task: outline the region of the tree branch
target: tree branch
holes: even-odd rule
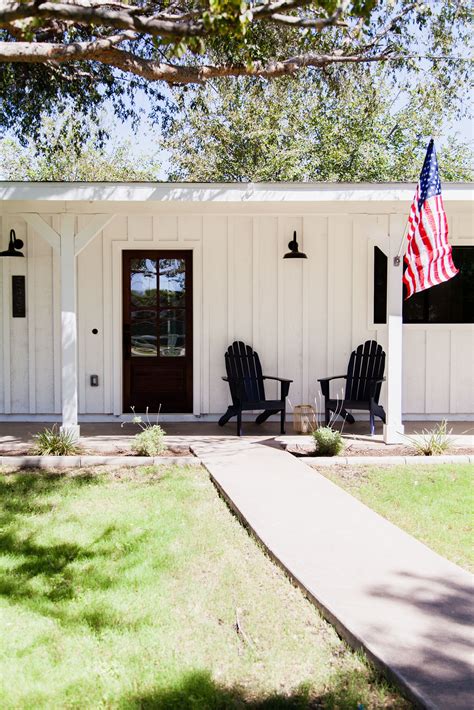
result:
[[[293,74],[305,67],[322,68],[336,63],[341,64],[398,61],[414,57],[408,53],[391,51],[388,36],[407,13],[417,8],[422,0],[414,0],[405,6],[403,13],[396,14],[380,29],[369,28],[366,41],[354,39],[342,15],[351,7],[351,0],[339,0],[332,14],[319,17],[317,12],[305,18],[302,12],[295,12],[308,5],[321,9],[318,0],[249,0],[249,9],[254,23],[271,22],[301,29],[308,28],[319,30],[329,26],[344,27],[353,41],[345,39],[331,52],[326,54],[310,53],[285,59],[245,64],[245,60],[214,65],[180,64],[178,59],[160,61],[142,56],[138,48],[126,51],[118,46],[123,42],[139,40],[152,43],[152,37],[171,38],[168,44],[178,46],[185,38],[221,36],[222,27],[210,28],[203,15],[205,8],[194,10],[189,0],[178,0],[157,13],[158,1],[151,0],[141,6],[129,5],[120,0],[22,0],[0,0],[0,28],[4,28],[19,41],[0,42],[0,62],[51,63],[60,64],[77,61],[96,61],[150,81],[165,81],[172,84],[201,83],[211,78],[237,76],[259,76],[269,78]],[[59,35],[68,37],[63,30],[71,25],[92,36],[90,40],[65,43],[54,41]],[[237,39],[238,48],[246,50],[238,19],[235,19],[235,37],[231,23],[228,28],[230,39]],[[153,46],[151,54],[156,57],[161,48]],[[355,33],[362,31],[360,24],[356,23]],[[383,39],[387,45],[384,50],[379,48]],[[62,32],[56,31],[53,25],[57,25]],[[32,36],[34,41],[22,41]],[[437,60],[445,57],[428,57]],[[105,36],[119,29],[118,33]]]
[[[183,37],[202,36],[209,33],[199,12],[186,10],[172,14],[169,8],[162,12],[156,12],[153,6],[146,6],[127,5],[121,2],[102,0],[64,0],[57,2],[46,0],[25,0],[25,2],[13,2],[9,0],[0,0],[0,28],[11,29],[13,22],[24,20],[52,20],[77,23],[89,26],[97,26],[134,31],[153,36]],[[340,18],[349,5],[349,0],[341,0],[333,14],[327,17],[302,19],[297,16],[287,16],[281,13],[289,12],[311,4],[312,0],[276,0],[275,2],[263,3],[251,7],[252,16],[257,20],[271,19],[275,22],[320,30],[332,25],[339,25]]]
[[[385,53],[375,55],[355,54],[351,55],[333,54],[316,55],[308,54],[295,56],[283,61],[273,61],[266,63],[256,62],[250,66],[233,64],[192,66],[188,65],[176,65],[143,58],[114,46],[127,39],[133,39],[133,33],[123,33],[114,37],[87,42],[78,42],[67,45],[33,42],[0,42],[0,61],[41,63],[48,62],[61,63],[75,61],[95,60],[141,77],[150,81],[164,81],[175,84],[202,83],[212,78],[238,76],[249,76],[270,78],[292,74],[305,67],[323,67],[336,63],[340,64],[378,62],[406,59],[406,56],[395,56]]]
[[[275,2],[270,2],[258,5],[252,8],[252,13],[255,18],[270,16],[276,13],[286,12],[300,8],[312,3],[311,0],[275,0]],[[349,0],[341,0],[341,1],[332,15],[321,18],[321,22],[326,26],[332,24],[340,18],[349,5]]]
[[[402,12],[401,12],[390,20],[375,36],[373,40],[369,43],[365,45],[365,49],[369,49],[375,47],[396,25],[399,21],[403,19],[406,14],[410,12],[418,6],[420,5],[419,0],[415,0],[414,2],[404,8]]]
[[[328,26],[328,20],[311,18],[306,18],[295,15],[284,15],[275,13],[268,17],[268,21],[278,24],[302,28],[309,28],[321,30]],[[346,22],[340,21],[331,21],[331,26],[344,27],[348,26]]]
[[[141,12],[143,15],[146,8],[143,6],[134,6],[130,4],[120,2],[117,0],[62,0],[63,4],[68,4],[91,8],[104,7],[112,7],[120,9],[130,13],[133,12]]]
[[[197,36],[205,34],[205,29],[202,22],[191,22],[181,18],[176,20],[160,19],[160,12],[152,15],[138,15],[136,6],[128,10],[112,9],[104,6],[94,7],[69,3],[32,1],[23,3],[3,2],[4,9],[0,12],[0,28],[8,30],[12,22],[25,19],[59,20],[83,24],[90,26],[102,26],[118,29],[130,30],[154,36],[185,37]]]

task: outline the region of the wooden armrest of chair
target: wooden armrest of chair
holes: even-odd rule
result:
[[[289,379],[272,376],[269,376],[263,375],[263,379],[275,380],[276,381],[288,383],[292,383],[294,381],[290,379]]]
[[[318,379],[318,382],[328,382],[334,379],[347,379],[347,375],[338,375],[340,376],[336,376],[321,378]]]
[[[376,386],[381,383],[385,381],[386,377],[381,377],[383,378],[367,378],[367,382],[369,386],[369,392],[372,399],[375,394]]]
[[[280,394],[281,400],[283,400],[288,396],[290,385],[294,380],[291,380],[274,376],[268,376],[262,375],[264,380],[271,380],[275,381],[280,382],[281,387]]]
[[[340,376],[335,376],[317,379],[321,386],[321,390],[324,397],[329,399],[330,397],[329,385],[330,381],[338,379],[343,379],[347,380],[347,375],[338,375]]]

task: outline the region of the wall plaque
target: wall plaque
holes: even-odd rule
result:
[[[26,317],[26,299],[25,276],[21,275],[14,275],[12,278],[12,316],[15,318],[22,318]]]

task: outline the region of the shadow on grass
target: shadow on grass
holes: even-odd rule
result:
[[[0,476],[0,512],[2,524],[9,523],[8,514],[41,514],[51,510],[52,505],[39,497],[46,496],[52,493],[62,493],[66,488],[70,490],[91,485],[97,485],[101,483],[101,477],[90,472],[72,476],[65,473],[46,473],[41,470],[33,473],[24,472],[20,473],[7,473]]]
[[[91,543],[84,545],[66,541],[57,543],[43,544],[37,541],[35,531],[28,533],[30,519],[48,514],[55,506],[50,496],[70,495],[86,486],[100,485],[104,476],[88,474],[74,475],[63,473],[10,473],[0,477],[0,554],[6,561],[5,567],[0,570],[0,596],[69,625],[85,625],[97,632],[106,627],[130,626],[130,621],[122,618],[105,604],[99,604],[95,607],[75,609],[67,604],[86,591],[101,589],[106,590],[119,583],[126,562],[122,556],[115,567],[102,564],[114,553],[115,543],[120,531],[115,525],[108,525]]]
[[[328,689],[316,697],[305,685],[289,694],[277,693],[266,695],[256,693],[249,689],[237,686],[227,687],[214,681],[209,673],[202,671],[195,671],[184,675],[180,682],[171,688],[160,689],[141,695],[128,696],[121,699],[117,706],[123,710],[238,710],[243,707],[252,710],[355,710],[360,707],[376,707],[379,696],[368,703],[366,680],[361,680],[356,671],[335,673],[328,681]],[[385,697],[383,707],[403,710],[408,710],[412,705],[399,696]],[[374,671],[372,681],[379,680]]]

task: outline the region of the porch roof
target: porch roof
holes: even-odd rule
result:
[[[86,183],[74,182],[0,182],[0,199],[11,202],[75,202],[196,203],[286,203],[333,202],[398,203],[411,202],[416,187],[416,183],[262,183],[173,183],[145,182],[123,183],[97,182]],[[474,198],[474,183],[444,183],[443,188],[443,200],[451,202],[472,202]]]

